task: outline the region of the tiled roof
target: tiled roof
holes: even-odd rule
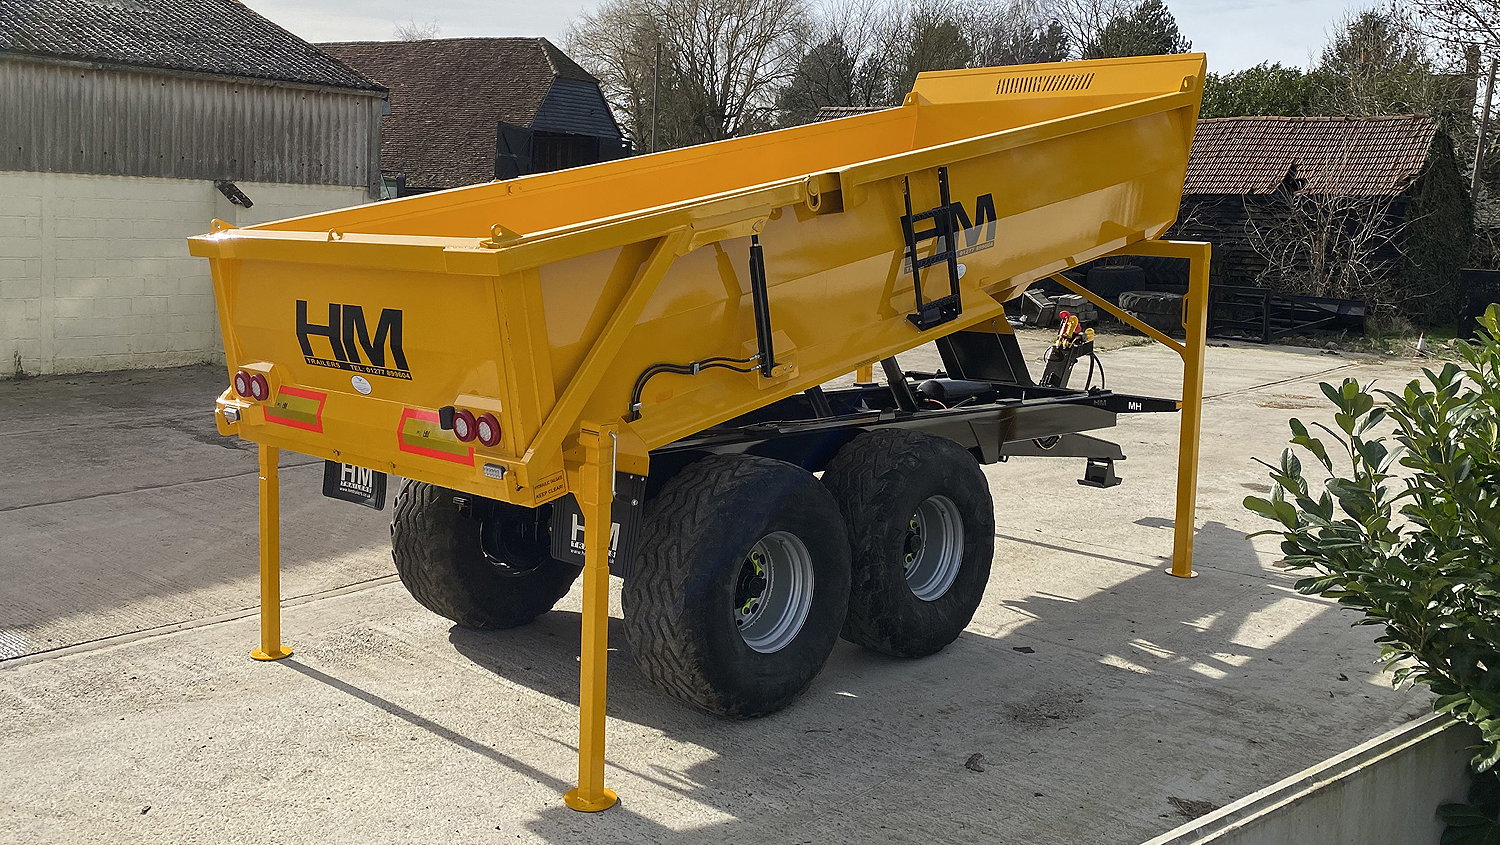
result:
[[[872,107],[846,106],[825,106],[820,108],[812,122],[820,122],[886,110],[893,107],[888,106]]]
[[[1267,194],[1277,191],[1289,174],[1306,181],[1303,193],[1360,196],[1394,196],[1404,192],[1424,169],[1437,131],[1437,120],[1422,116],[1385,116],[1362,118],[1326,117],[1237,117],[1203,120],[1198,123],[1183,193],[1199,195]]]
[[[331,43],[317,46],[390,89],[391,112],[382,125],[382,167],[405,172],[408,184],[424,187],[453,187],[494,179],[497,122],[530,128],[554,80],[560,78],[596,84],[596,79],[544,38],[464,38],[435,40]]]
[[[24,55],[379,91],[381,87],[234,0],[0,0],[0,52]]]

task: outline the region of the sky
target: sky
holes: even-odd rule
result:
[[[308,41],[388,40],[398,22],[437,23],[441,37],[505,36],[544,36],[561,45],[568,21],[581,11],[597,4],[592,0],[556,0],[537,2],[509,0],[427,0],[417,5],[405,0],[244,0],[246,5]],[[1306,67],[1319,53],[1333,23],[1351,9],[1374,5],[1357,0],[1168,0],[1184,35],[1192,40],[1194,49],[1208,53],[1211,71],[1237,71],[1267,60]]]

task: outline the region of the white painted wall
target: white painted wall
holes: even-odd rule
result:
[[[0,172],[0,378],[16,374],[17,366],[31,374],[83,372],[180,365],[222,359],[207,260],[189,257],[185,238],[207,231],[214,216],[240,226],[364,203],[368,194],[361,187],[238,183],[255,205],[247,210],[231,205],[209,181],[54,173]]]

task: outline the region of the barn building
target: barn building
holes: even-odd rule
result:
[[[391,112],[384,124],[381,165],[400,196],[618,159],[631,152],[595,78],[545,38],[463,38],[408,41],[328,43],[317,46],[390,90]]]
[[[214,217],[239,225],[367,202],[379,188],[379,129],[386,102],[385,89],[233,0],[0,0],[0,376],[176,365],[212,360],[221,354],[207,262],[189,257],[184,238],[207,231]]]
[[[1457,314],[1460,270],[1468,257],[1471,227],[1467,183],[1449,140],[1433,117],[1400,115],[1369,117],[1233,117],[1199,121],[1190,158],[1179,221],[1167,236],[1209,241],[1215,246],[1212,273],[1214,284],[1271,287],[1285,293],[1368,299],[1370,306],[1423,322],[1450,323]],[[1368,277],[1363,290],[1319,289],[1338,273]],[[1315,254],[1326,266],[1315,271],[1308,263]]]

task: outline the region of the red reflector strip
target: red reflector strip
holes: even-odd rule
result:
[[[472,447],[459,442],[451,431],[441,429],[437,412],[405,408],[397,428],[398,447],[401,451],[472,466],[475,461]]]
[[[274,402],[264,406],[264,410],[267,421],[317,433],[323,433],[322,413],[327,393],[287,386],[282,386],[277,392]]]

